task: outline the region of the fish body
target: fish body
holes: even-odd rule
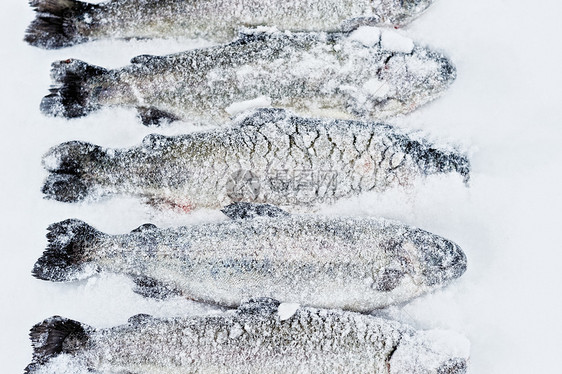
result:
[[[44,157],[43,164],[50,174],[45,183],[43,190],[47,197],[62,201],[95,200],[104,195],[127,195],[140,197],[153,203],[188,209],[222,207],[234,201],[248,201],[294,207],[309,206],[331,202],[368,191],[383,191],[396,186],[407,186],[424,176],[453,172],[459,173],[466,181],[469,177],[470,165],[467,156],[453,149],[440,148],[421,138],[409,135],[388,125],[366,122],[301,118],[281,109],[262,109],[237,119],[231,126],[186,135],[169,137],[158,135],[148,135],[139,146],[126,149],[108,149],[82,142],[64,143],[51,149]]]
[[[97,4],[93,4],[72,0],[32,0],[30,3],[38,13],[36,18],[27,30],[25,40],[35,46],[51,49],[64,47],[92,40],[115,38],[127,39],[134,38],[165,38],[174,37],[203,38],[223,42],[233,39],[240,27],[275,26],[283,30],[302,31],[330,31],[346,25],[360,24],[398,26],[408,23],[430,6],[433,0],[414,0],[410,1],[388,0],[377,1],[367,0],[244,0],[225,1],[221,0],[115,0]]]
[[[465,338],[451,332],[439,330],[418,331],[407,325],[377,317],[335,310],[328,310],[282,304],[275,300],[263,298],[249,301],[235,310],[214,315],[174,318],[157,318],[145,315],[132,316],[127,324],[110,328],[98,329],[57,316],[49,318],[33,327],[30,334],[34,349],[34,360],[27,368],[26,373],[59,373],[70,365],[74,372],[158,374],[173,373],[322,373],[328,372],[394,374],[402,373],[421,374],[466,374],[469,348]]]
[[[230,307],[234,307],[253,297],[271,297],[282,301],[327,308],[337,308],[365,312],[403,302],[441,287],[460,277],[466,269],[466,256],[458,245],[437,235],[396,222],[371,218],[336,218],[317,216],[290,215],[276,207],[266,205],[266,211],[250,218],[236,218],[265,205],[247,203],[235,203],[224,210],[233,220],[168,229],[160,229],[152,225],[146,225],[126,235],[107,235],[78,220],[67,220],[50,226],[48,236],[50,243],[44,254],[34,266],[33,274],[37,278],[54,281],[72,281],[84,279],[100,271],[127,275],[134,279],[139,293],[155,297],[178,295],[199,301]]]
[[[54,85],[50,93],[41,101],[41,110],[46,114],[70,118],[83,116],[94,110],[104,107],[137,107],[144,124],[154,124],[165,120],[181,120],[217,124],[227,122],[240,106],[255,105],[289,108],[302,115],[324,116],[342,118],[382,119],[407,113],[439,96],[455,79],[456,71],[450,61],[442,54],[420,46],[389,31],[381,31],[376,28],[361,28],[351,32],[281,32],[276,30],[250,31],[229,44],[183,52],[166,56],[139,56],[132,59],[132,64],[121,68],[109,70],[72,59],[53,63],[52,74]]]

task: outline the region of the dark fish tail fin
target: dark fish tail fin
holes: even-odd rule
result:
[[[89,249],[98,240],[107,236],[84,222],[76,219],[67,219],[67,220],[50,225],[46,236],[49,242],[47,247],[42,256],[38,259],[33,268],[32,272],[33,276],[39,279],[59,282],[77,280],[86,277],[98,269],[92,262],[91,253]]]
[[[55,49],[69,46],[86,41],[89,38],[81,33],[81,29],[93,26],[93,20],[92,15],[94,10],[100,6],[98,5],[75,0],[31,0],[29,3],[37,13],[36,17],[26,30],[25,41],[34,46],[49,49]]]
[[[427,174],[457,172],[462,176],[465,183],[468,183],[470,179],[471,165],[467,154],[455,149],[440,149],[424,141],[410,141],[405,143],[405,152],[412,155],[415,160],[422,171]]]
[[[94,329],[79,322],[68,319],[58,316],[53,316],[34,326],[30,331],[30,339],[32,343],[33,351],[32,363],[27,366],[25,370],[26,374],[36,372],[38,368],[52,358],[60,354],[65,353],[72,354],[85,348],[88,343],[90,334],[94,331]]]
[[[88,82],[94,77],[105,75],[107,73],[107,69],[97,66],[91,65],[83,61],[72,59],[57,61],[52,64],[51,76],[54,82],[54,86],[50,90],[50,94],[44,97],[41,102],[40,108],[43,113],[54,116],[61,116],[67,118],[74,118],[83,116],[101,107],[93,99],[95,89],[88,86]]]
[[[95,181],[87,176],[95,174],[99,178],[103,178],[103,165],[107,165],[109,158],[107,154],[102,147],[88,143],[79,141],[71,141],[59,145],[50,149],[43,158],[43,166],[51,173],[48,177],[42,189],[42,191],[48,198],[64,202],[76,202],[85,199],[90,193]],[[93,174],[91,170],[96,170]]]

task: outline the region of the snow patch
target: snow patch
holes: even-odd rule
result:
[[[278,314],[280,318],[281,321],[287,320],[293,316],[299,308],[301,304],[295,303],[281,303],[278,308]]]
[[[371,47],[379,43],[380,39],[381,33],[379,29],[375,27],[361,26],[356,30],[349,36],[349,40],[357,41],[363,44],[364,46]]]
[[[414,42],[410,39],[399,34],[395,32],[383,31],[381,38],[381,44],[384,49],[395,52],[412,53],[414,46]]]
[[[271,98],[265,96],[261,96],[254,99],[240,102],[235,102],[225,108],[226,112],[233,116],[240,113],[248,110],[255,109],[262,107],[270,107],[272,102]]]

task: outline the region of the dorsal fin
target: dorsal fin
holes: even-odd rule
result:
[[[268,204],[264,204],[245,202],[236,202],[228,205],[221,210],[226,216],[232,219],[249,219],[259,217],[271,217],[273,218],[278,217],[289,216],[289,213],[273,205]]]
[[[272,298],[263,297],[261,298],[253,298],[246,302],[241,304],[238,308],[237,313],[244,314],[260,316],[269,316],[278,312],[278,308],[281,303],[277,300]]]
[[[173,114],[157,108],[155,107],[137,107],[138,114],[144,126],[159,126],[162,124],[169,123],[180,120],[180,118]]]
[[[158,56],[154,55],[144,54],[145,55],[140,55],[133,57],[130,61],[131,64],[145,64],[147,63],[156,61],[161,60],[165,57],[163,56]]]
[[[290,117],[290,113],[286,110],[281,108],[258,108],[243,117],[238,117],[242,125],[260,126],[269,123],[278,123]]]
[[[163,300],[173,297],[179,296],[183,293],[172,285],[147,276],[136,276],[132,278],[136,286],[133,289],[133,293],[134,292],[148,298]]]
[[[238,30],[238,39],[234,42],[243,43],[247,43],[260,40],[267,40],[273,34],[280,34],[279,30],[275,28],[261,27],[244,27]]]
[[[129,318],[127,322],[129,323],[127,324],[135,325],[142,324],[149,320],[153,318],[151,315],[145,314],[138,314]]]
[[[141,233],[143,232],[152,230],[157,228],[157,226],[153,224],[149,223],[146,223],[131,231],[131,233]]]

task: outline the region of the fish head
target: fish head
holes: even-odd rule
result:
[[[401,226],[389,226],[389,237],[378,244],[384,253],[384,266],[375,268],[375,281],[371,287],[380,292],[390,292],[399,287],[408,287],[411,281],[416,289],[427,291],[441,287],[460,277],[466,271],[466,256],[458,245],[446,239],[423,230],[415,228],[405,228]],[[403,282],[410,279],[407,283]]]
[[[390,49],[383,52],[387,54],[383,64],[377,72],[377,78],[371,82],[380,83],[373,95],[380,106],[379,110],[393,112],[407,113],[436,98],[446,90],[456,79],[456,68],[448,58],[442,54],[401,40],[394,40],[395,36],[386,36],[387,43]],[[381,37],[383,48],[385,44],[385,32]]]
[[[441,330],[431,330],[427,331],[420,331],[409,334],[404,334],[397,348],[394,352],[389,362],[389,374],[407,373],[416,374],[427,373],[440,374],[463,374],[467,372],[470,352],[470,344],[466,337],[460,334],[451,331]]]
[[[409,237],[402,246],[413,256],[417,257],[418,274],[426,287],[433,288],[443,286],[460,277],[466,271],[467,261],[466,256],[461,248],[456,243],[439,236],[420,229],[411,229]]]

